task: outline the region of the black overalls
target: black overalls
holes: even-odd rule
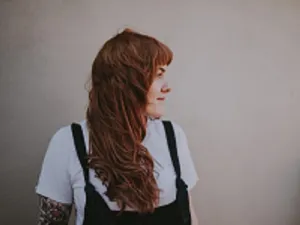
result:
[[[84,141],[82,130],[80,125],[73,123],[71,127],[74,139],[75,146],[80,163],[82,167],[85,180],[85,185],[86,201],[84,219],[83,225],[161,225],[190,225],[191,223],[187,186],[181,178],[180,166],[177,151],[176,141],[173,127],[171,121],[163,121],[170,153],[173,164],[176,174],[176,184],[177,192],[175,201],[167,205],[157,207],[153,213],[142,214],[132,211],[125,211],[118,216],[119,211],[111,211],[105,201],[90,182],[89,177],[89,170],[87,164],[87,153]]]

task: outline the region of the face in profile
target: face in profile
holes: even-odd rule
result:
[[[148,116],[155,118],[158,118],[164,115],[165,109],[165,102],[167,95],[170,91],[170,89],[167,82],[165,78],[165,74],[167,66],[165,65],[166,66],[162,66],[158,67],[157,73],[155,78],[149,90],[147,98],[148,98],[148,104],[146,108],[146,112]]]

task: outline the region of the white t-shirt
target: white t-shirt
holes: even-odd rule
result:
[[[70,126],[66,126],[61,128],[55,133],[50,142],[43,162],[42,168],[36,189],[37,193],[61,203],[74,203],[76,208],[77,214],[76,224],[79,225],[83,222],[85,202],[85,193],[84,189],[85,183],[82,169],[79,161],[77,155],[73,141],[72,131]],[[160,195],[159,206],[166,205],[174,201],[176,197],[175,174],[168,147],[164,128],[161,120],[153,120],[149,119],[147,124],[146,135],[142,143],[147,149],[154,159],[154,175],[156,178],[159,189],[161,190]],[[185,133],[177,123],[172,122],[175,132],[177,144],[179,161],[180,161],[182,178],[188,186],[189,191],[196,183],[198,178],[190,153]],[[90,180],[112,210],[120,210],[115,202],[111,202],[105,194],[106,188],[99,179],[95,177],[95,171],[90,168]],[[86,147],[88,152],[88,132],[85,120],[80,122],[83,130]],[[125,210],[133,210],[129,208]]]

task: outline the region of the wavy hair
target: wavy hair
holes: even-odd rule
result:
[[[127,206],[141,213],[153,212],[158,203],[159,197],[159,190],[153,173],[154,163],[152,158],[145,146],[141,145],[145,136],[147,123],[146,113],[147,99],[147,94],[152,83],[155,77],[159,66],[168,65],[172,62],[173,55],[172,51],[164,44],[152,37],[126,29],[108,40],[99,51],[92,65],[91,80],[91,86],[89,92],[89,102],[86,114],[88,130],[89,130],[89,166],[94,169],[97,176],[107,188],[106,194],[111,201],[116,201],[122,212]]]

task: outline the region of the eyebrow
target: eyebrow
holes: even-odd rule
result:
[[[159,71],[160,69],[163,74],[166,70],[162,67],[161,68],[160,66]]]

